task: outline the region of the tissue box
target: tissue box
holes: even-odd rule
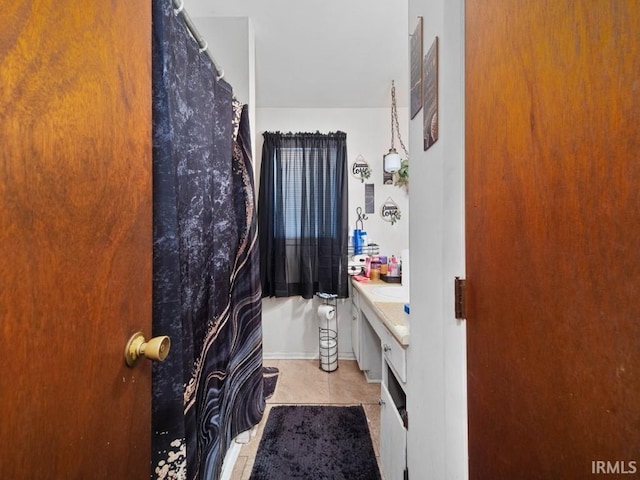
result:
[[[381,280],[388,283],[401,283],[402,277],[403,276],[389,276],[385,274],[381,274],[380,277]]]

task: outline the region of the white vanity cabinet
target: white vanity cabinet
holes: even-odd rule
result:
[[[353,285],[352,290],[352,346],[359,366],[369,381],[377,381],[381,382],[380,403],[380,454],[383,473],[385,480],[404,480],[406,468],[407,430],[406,395],[407,365],[406,349],[408,345],[409,329],[401,302],[379,301],[375,294],[375,284],[370,283],[365,285]]]

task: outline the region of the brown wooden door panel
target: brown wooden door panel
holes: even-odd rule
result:
[[[466,153],[467,283],[469,288],[468,339],[469,443],[470,478],[585,478],[592,474],[592,461],[637,462],[640,471],[640,248],[640,196],[638,192],[640,132],[640,50],[637,39],[640,28],[640,10],[637,1],[571,1],[515,2],[507,0],[467,0],[466,23]]]
[[[0,478],[41,479],[129,479],[149,477],[151,373],[147,363],[130,370],[124,366],[123,353],[128,336],[139,329],[151,334],[151,159],[150,2],[60,1],[8,2],[0,16],[0,240],[0,319],[2,338],[0,389]]]

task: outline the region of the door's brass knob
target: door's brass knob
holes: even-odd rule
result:
[[[171,342],[169,336],[161,336],[152,338],[146,342],[142,333],[137,331],[129,340],[125,348],[125,361],[128,367],[133,367],[140,357],[144,357],[151,360],[158,361],[164,361],[169,353]]]

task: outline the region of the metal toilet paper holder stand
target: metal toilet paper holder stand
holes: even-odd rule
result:
[[[317,292],[316,296],[322,300],[322,305],[330,307],[334,310],[333,316],[324,315],[320,315],[321,308],[318,309],[319,333],[319,368],[324,371],[332,372],[338,369],[338,324],[337,301],[337,295],[323,292]]]

